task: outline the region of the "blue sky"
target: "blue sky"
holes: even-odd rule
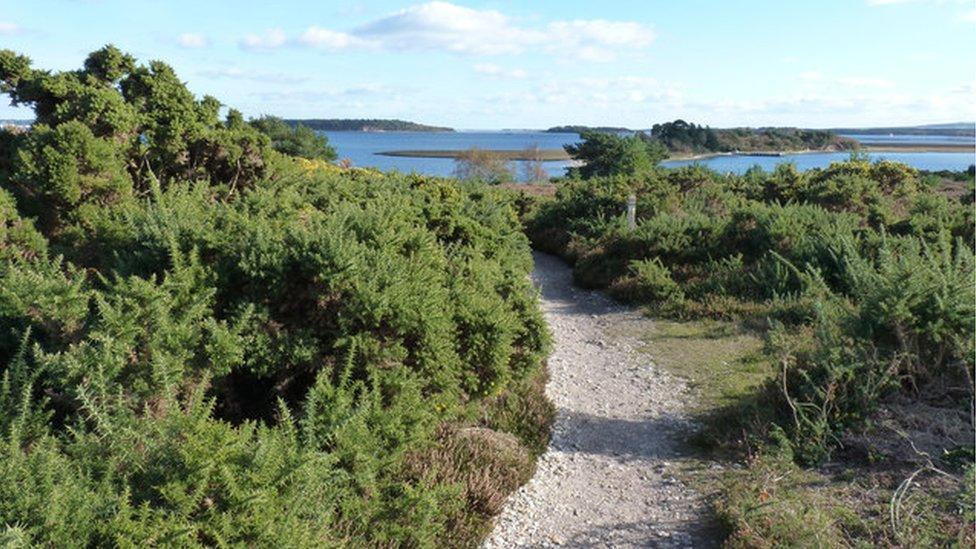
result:
[[[570,123],[642,127],[678,117],[715,126],[750,125],[791,125],[813,127],[916,124],[976,119],[976,4],[973,0],[776,0],[706,1],[702,0],[421,2],[373,0],[359,2],[166,0],[0,0],[0,47],[28,54],[39,68],[72,69],[80,66],[87,52],[112,42],[142,60],[165,59],[197,94],[209,93],[251,117],[266,113],[289,117],[394,117],[461,128],[533,128]],[[30,112],[1,103],[0,118],[29,117]]]

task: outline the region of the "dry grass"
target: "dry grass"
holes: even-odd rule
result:
[[[495,188],[535,197],[554,197],[556,192],[557,185],[549,183],[506,183],[495,186]]]

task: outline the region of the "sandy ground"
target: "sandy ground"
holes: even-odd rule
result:
[[[690,393],[684,383],[655,366],[647,355],[639,351],[642,342],[626,334],[640,333],[641,325],[653,322],[634,310],[621,306],[600,293],[573,288],[570,269],[556,257],[536,253],[533,277],[541,292],[543,310],[554,336],[555,350],[549,360],[551,379],[546,392],[558,409],[552,440],[532,479],[508,500],[484,548],[571,546],[576,547],[707,547],[716,545],[706,525],[701,497],[678,479],[677,466],[688,452],[683,443],[696,428],[685,412]]]

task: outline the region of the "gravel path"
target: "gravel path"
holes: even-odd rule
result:
[[[554,336],[554,351],[549,360],[551,378],[546,392],[557,408],[553,437],[532,479],[509,499],[484,547],[488,549],[516,547],[706,547],[716,545],[704,526],[701,497],[676,478],[676,465],[683,457],[682,441],[696,428],[682,411],[689,392],[682,382],[657,368],[634,335],[651,322],[637,311],[622,306],[600,293],[573,288],[570,269],[557,257],[536,253],[533,279],[541,291],[544,313]]]

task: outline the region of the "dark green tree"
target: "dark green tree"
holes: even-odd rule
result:
[[[273,148],[279,152],[293,156],[330,161],[337,159],[336,151],[328,144],[328,139],[325,135],[317,133],[306,125],[299,123],[292,126],[275,116],[263,116],[250,122],[253,127],[269,137]]]
[[[585,131],[580,134],[582,142],[564,146],[565,150],[575,159],[581,161],[583,165],[573,169],[584,179],[601,176],[622,175],[635,175],[647,172],[667,156],[667,150],[658,142],[642,134],[627,136],[597,131]]]
[[[0,50],[0,92],[6,93],[14,105],[26,105],[34,108],[36,128],[47,127],[47,137],[71,137],[75,144],[92,139],[103,140],[112,151],[101,151],[120,160],[136,191],[145,191],[152,180],[158,179],[164,187],[174,180],[205,179],[216,185],[230,185],[233,189],[252,184],[265,173],[269,139],[251,127],[218,120],[219,102],[210,96],[197,100],[170,66],[160,61],[151,61],[148,66],[137,65],[134,59],[114,46],[108,45],[90,54],[81,70],[57,72],[33,69],[29,58],[9,50]],[[45,147],[27,147],[9,169],[19,172],[5,175],[24,186],[16,190],[24,197],[36,194],[30,186],[35,177],[36,167],[51,163],[51,158],[43,158]],[[60,174],[91,172],[91,162],[79,157],[75,167],[67,166],[65,152],[80,150],[74,144],[47,143],[58,150]],[[75,124],[71,128],[62,130],[63,124]]]

